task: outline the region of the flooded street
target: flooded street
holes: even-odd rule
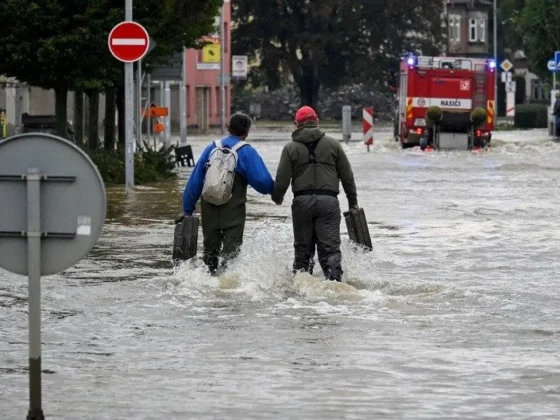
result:
[[[458,150],[432,153],[399,149],[388,130],[375,133],[376,144],[368,154],[360,141],[345,146],[355,172],[359,203],[365,209],[375,251],[362,254],[349,247],[346,225],[342,224],[344,284],[324,283],[319,275],[291,277],[293,253],[290,191],[281,207],[249,188],[248,218],[242,255],[221,278],[211,278],[199,262],[188,262],[175,270],[170,262],[174,217],[180,213],[182,193],[190,169],[182,168],[179,182],[136,189],[127,197],[121,188],[108,188],[109,209],[103,235],[90,255],[70,270],[43,279],[43,406],[47,419],[205,419],[558,419],[560,410],[560,193],[560,145],[547,140],[543,131],[497,133],[495,147],[480,155]],[[0,420],[24,419],[28,412],[27,279],[0,270]],[[255,145],[274,176],[286,135],[255,134]],[[197,137],[191,141],[196,159],[210,139]],[[346,198],[341,196],[342,209],[347,210]]]

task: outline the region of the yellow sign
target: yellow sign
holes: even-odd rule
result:
[[[214,44],[209,44],[203,47],[202,52],[202,63],[220,63],[221,57],[221,48],[220,44],[212,43]]]
[[[7,123],[6,112],[3,110],[1,110],[0,113],[0,139],[6,138],[7,136]]]

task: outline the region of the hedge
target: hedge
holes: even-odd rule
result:
[[[525,129],[540,128],[547,128],[548,122],[548,112],[547,105],[541,104],[520,104],[516,106],[514,125],[517,128]]]

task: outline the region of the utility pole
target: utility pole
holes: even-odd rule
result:
[[[495,119],[499,118],[498,117],[499,102],[498,99],[499,96],[498,91],[498,71],[499,67],[498,58],[498,21],[497,14],[498,16],[497,0],[493,0],[493,19],[494,23],[493,28],[493,47],[494,51],[493,53],[496,66],[494,87],[495,91]]]
[[[182,73],[179,98],[180,112],[180,146],[185,146],[187,143],[187,113],[188,99],[186,94],[187,74],[186,66],[187,62],[186,56],[187,50],[183,48],[182,61],[181,59],[182,67]]]
[[[224,136],[226,132],[225,113],[226,108],[225,79],[225,61],[224,57],[225,53],[225,30],[224,7],[225,3],[223,3],[220,10],[220,44],[221,48],[220,61],[220,80],[221,112],[221,132]]]

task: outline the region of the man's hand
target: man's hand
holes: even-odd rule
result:
[[[182,222],[185,216],[190,216],[188,217],[192,216],[192,214],[188,214],[186,213],[184,214],[183,214],[179,216],[175,219],[175,224],[178,224]]]
[[[350,210],[359,210],[360,208],[358,204],[356,204],[352,206],[351,205]]]

